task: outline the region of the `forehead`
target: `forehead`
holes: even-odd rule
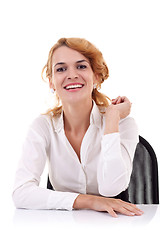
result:
[[[79,60],[89,60],[86,57],[79,52],[70,48],[65,46],[62,46],[60,47],[54,51],[52,58],[52,64],[56,64],[58,62],[66,62],[64,63],[71,62],[75,62]]]

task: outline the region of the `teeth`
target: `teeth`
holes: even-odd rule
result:
[[[71,89],[78,88],[82,88],[83,86],[84,85],[77,84],[75,85],[70,85],[65,87],[65,89]]]

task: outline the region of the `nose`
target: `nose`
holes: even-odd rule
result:
[[[77,79],[78,78],[78,74],[75,68],[70,68],[69,70],[68,68],[67,75],[67,79]]]

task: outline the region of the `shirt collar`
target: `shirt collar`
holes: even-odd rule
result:
[[[93,101],[93,105],[92,110],[90,116],[90,125],[94,125],[98,128],[101,128],[102,124],[102,114],[101,114],[99,109],[94,100],[91,101]],[[62,130],[60,129],[64,129],[63,113],[63,109],[62,112],[59,117],[53,117],[53,123],[55,131],[58,132]]]

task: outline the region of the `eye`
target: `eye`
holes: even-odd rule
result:
[[[77,68],[80,69],[84,69],[88,67],[85,65],[78,65]]]
[[[56,71],[57,72],[62,72],[66,70],[66,68],[64,67],[59,67],[61,68],[57,68]]]

